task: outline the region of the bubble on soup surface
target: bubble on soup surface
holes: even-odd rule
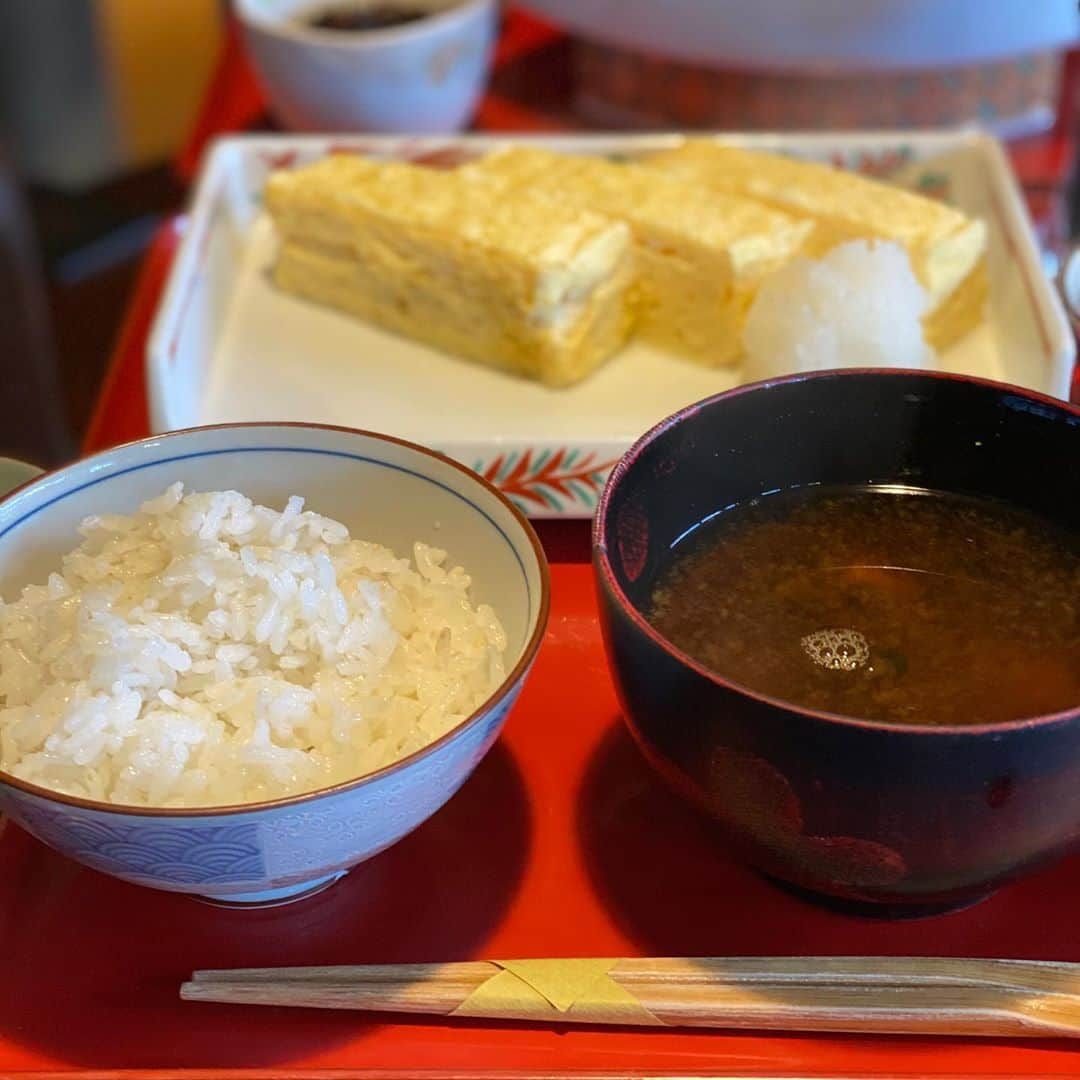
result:
[[[830,628],[816,631],[802,638],[800,643],[804,651],[814,663],[829,670],[853,671],[863,666],[869,658],[870,650],[866,637],[856,630],[849,628]]]

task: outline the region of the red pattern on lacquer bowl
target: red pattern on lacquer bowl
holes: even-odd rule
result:
[[[720,746],[713,752],[710,780],[712,810],[718,818],[772,852],[777,863],[798,876],[800,884],[822,888],[840,888],[846,891],[885,887],[901,881],[907,874],[906,862],[898,852],[876,841],[848,836],[819,836],[805,834],[801,802],[786,777],[767,761],[755,755]]]
[[[884,887],[895,884],[906,876],[907,868],[902,856],[892,848],[875,841],[846,836],[801,836],[791,851],[793,861],[803,869],[808,878],[826,885],[835,883],[847,888],[863,889]]]
[[[639,579],[647,562],[649,536],[649,525],[647,515],[639,498],[632,497],[617,511],[615,527],[616,543],[623,571],[631,584]]]
[[[713,752],[710,773],[710,789],[715,795],[713,810],[756,840],[769,842],[800,835],[803,825],[800,802],[786,777],[768,762],[758,756],[725,747],[718,747]]]

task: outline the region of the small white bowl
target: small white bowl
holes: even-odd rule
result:
[[[14,598],[26,583],[43,582],[78,541],[76,527],[87,514],[128,513],[178,480],[195,490],[237,489],[255,500],[280,509],[290,494],[303,495],[311,509],[344,522],[356,537],[377,541],[405,554],[418,539],[442,548],[472,576],[474,600],[493,605],[507,633],[506,679],[487,702],[460,725],[426,747],[381,770],[331,788],[269,802],[228,807],[156,810],[73,798],[0,772],[0,809],[35,836],[74,860],[128,881],[169,891],[195,893],[223,902],[266,903],[311,891],[396,842],[438,810],[458,789],[492,745],[531,668],[546,626],[550,590],[547,565],[535,533],[516,509],[484,479],[439,454],[387,437],[339,428],[285,424],[251,424],[197,429],[151,438],[107,451],[31,481],[0,502],[0,583],[5,600]],[[1,474],[15,482],[26,479],[7,464]]]
[[[235,0],[235,7],[249,53],[278,120],[289,130],[312,132],[351,131],[416,134],[456,132],[468,124],[488,78],[497,24],[497,0],[394,0],[403,6],[430,8],[434,14],[417,21],[379,30],[345,31],[318,29],[303,24],[302,16],[332,5],[331,0]]]

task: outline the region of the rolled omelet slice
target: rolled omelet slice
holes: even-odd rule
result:
[[[624,344],[633,327],[634,316],[629,292],[634,271],[629,227],[601,215],[527,195],[506,199],[488,185],[470,182],[454,172],[339,155],[296,170],[271,174],[263,198],[281,239],[273,277],[279,288],[470,360],[558,387],[573,384],[597,369]]]
[[[808,221],[745,198],[717,193],[714,189],[632,164],[621,164],[598,158],[558,153],[534,146],[515,145],[495,151],[458,169],[465,178],[501,187],[511,197],[543,195],[558,203],[626,222],[633,236],[636,262],[635,302],[640,336],[704,365],[733,364],[740,356],[742,323],[757,284],[765,274],[786,262],[803,247],[814,226]]]
[[[758,152],[706,139],[696,139],[650,156],[642,165],[691,183],[708,185],[718,192],[756,199],[780,210],[812,220],[815,226],[809,241],[809,254],[820,254],[841,243],[858,238],[877,238],[900,243],[908,252],[914,272],[929,294],[929,310],[923,321],[924,338],[936,348],[945,348],[973,328],[982,318],[987,292],[985,224],[937,201],[889,184],[825,165]]]

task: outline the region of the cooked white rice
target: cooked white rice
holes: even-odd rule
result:
[[[897,243],[855,240],[837,246],[818,259],[799,257],[764,279],[749,310],[743,332],[746,355],[743,374],[746,381],[830,368],[857,367],[927,367],[933,360],[933,352],[924,342],[921,320],[928,307],[928,296],[913,272],[907,251]]]
[[[86,518],[80,529],[83,540],[44,585],[28,585],[16,601],[0,605],[0,769],[30,782],[90,799],[157,807],[224,805],[281,797],[345,781],[386,765],[436,739],[477,708],[503,680],[504,633],[492,608],[469,602],[470,579],[462,568],[445,569],[446,552],[417,542],[410,561],[377,544],[351,539],[345,525],[303,509],[303,499],[292,497],[281,514],[235,492],[185,493],[179,482],[130,517],[107,515]]]

